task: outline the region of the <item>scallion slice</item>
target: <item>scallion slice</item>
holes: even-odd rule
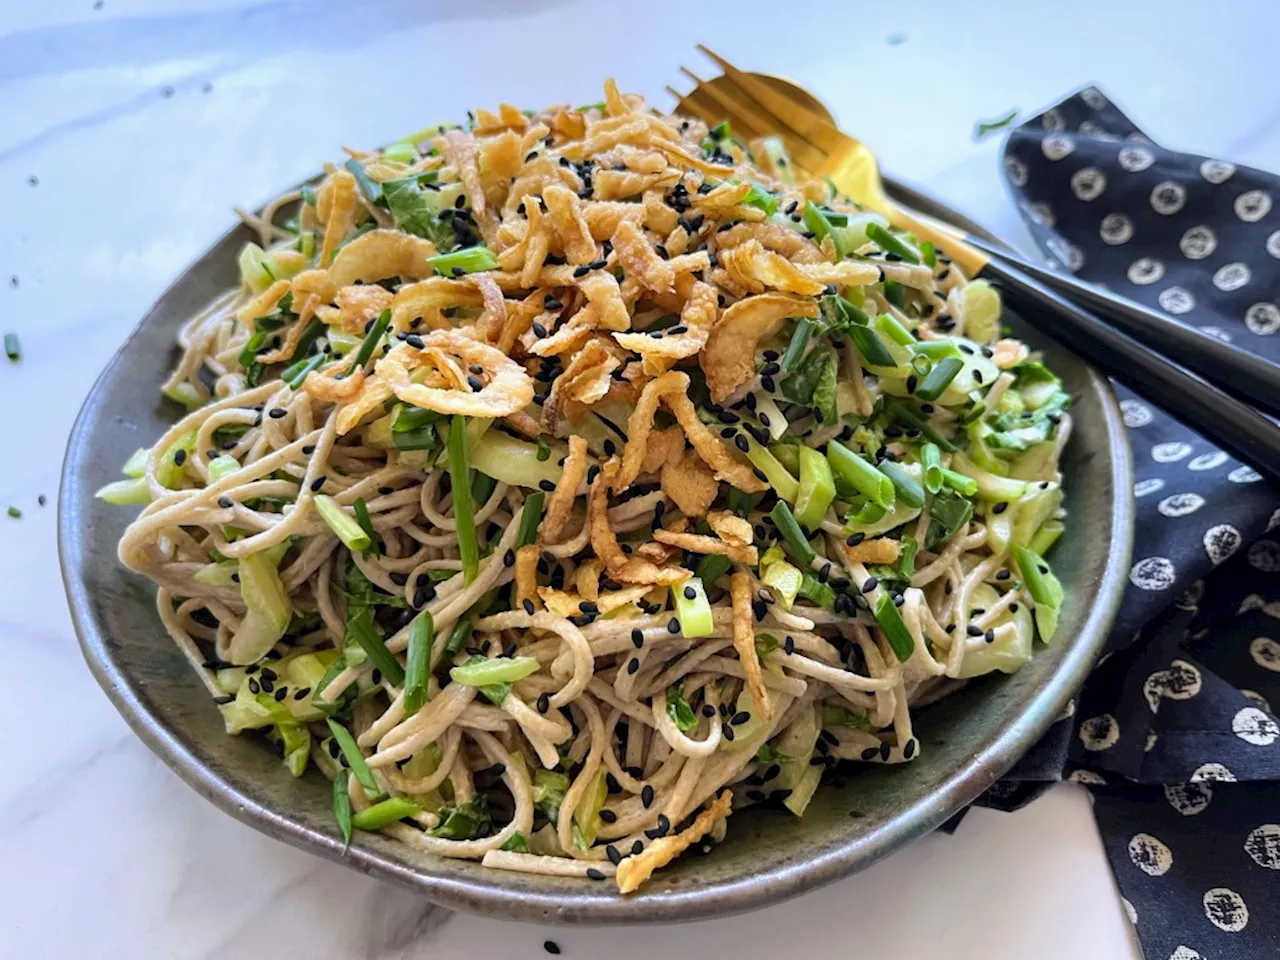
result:
[[[332,497],[318,493],[314,498],[316,509],[321,517],[347,548],[353,552],[363,553],[371,546],[372,540],[355,518],[347,514]]]
[[[470,585],[478,574],[479,550],[473,518],[473,506],[471,498],[470,471],[465,417],[456,414],[452,419],[448,440],[448,456],[454,517],[464,575],[464,583]]]
[[[788,551],[797,562],[802,570],[809,569],[817,554],[806,538],[787,503],[780,500],[773,509],[770,515],[782,537]]]
[[[356,778],[371,799],[383,796],[382,791],[351,733],[341,724],[330,717],[326,721],[334,739]]]
[[[499,263],[493,253],[486,246],[474,246],[427,258],[427,262],[431,264],[439,274],[446,276],[455,276],[460,270],[463,274],[499,269]]]
[[[893,461],[885,460],[880,465],[878,469],[891,480],[895,489],[896,498],[911,507],[921,507],[924,503],[924,488],[918,480],[904,469],[902,465]]]
[[[411,625],[408,645],[406,677],[403,703],[406,717],[414,715],[428,701],[432,651],[434,640],[434,621],[430,611],[423,610],[414,620]]]
[[[921,262],[918,252],[883,226],[871,220],[867,225],[866,230],[868,238],[886,252],[895,254],[908,263],[917,264]]]
[[[542,491],[533,492],[525,499],[522,510],[519,530],[517,537],[517,547],[528,546],[536,541],[537,531],[542,519],[546,494]]]
[[[714,631],[714,617],[701,580],[695,576],[670,586],[672,600],[680,625],[682,634],[687,640],[710,635]]]
[[[456,682],[476,687],[513,683],[539,670],[539,661],[533,657],[495,657],[491,659],[474,658],[466,663],[450,670],[450,676]]]
[[[422,808],[419,804],[404,797],[390,797],[354,814],[352,822],[355,828],[367,831],[375,831],[417,813],[421,812]]]
[[[882,590],[874,604],[874,615],[899,662],[906,662],[912,655],[915,646],[914,641],[893,599],[887,591]]]
[[[959,357],[947,355],[938,359],[914,392],[914,396],[920,400],[929,402],[936,401],[949,386],[964,366],[963,362]]]

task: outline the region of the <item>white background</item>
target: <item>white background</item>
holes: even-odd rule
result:
[[[0,956],[252,958],[284,951],[313,960],[354,957],[543,957],[543,939],[556,939],[566,957],[736,957],[1013,958],[1131,960],[1139,955],[1081,789],[1065,785],[1016,815],[974,811],[954,837],[931,836],[861,875],[771,909],[723,921],[631,931],[539,928],[446,914],[405,893],[275,843],[234,822],[188,790],[126,730],[81,663],[63,601],[56,562],[53,506],[65,435],[93,378],[164,286],[229,224],[232,203],[251,205],[311,173],[343,144],[373,146],[475,105],[595,100],[605,74],[665,107],[681,63],[709,73],[692,48],[701,39],[746,67],[789,75],[823,97],[846,128],[876,148],[884,165],[1015,240],[1024,236],[998,178],[998,142],[972,142],[974,120],[1044,106],[1076,87],[1094,81],[1158,141],[1263,167],[1280,168],[1280,91],[1274,72],[1278,15],[1273,0],[1245,2],[798,3],[580,2],[488,0],[345,2],[164,0],[5,0],[0,15],[0,328],[22,335],[22,363],[0,362],[0,418],[6,441],[0,473],[0,506],[19,505],[23,519],[0,518],[0,642],[8,680],[0,700],[3,758],[0,769]]]

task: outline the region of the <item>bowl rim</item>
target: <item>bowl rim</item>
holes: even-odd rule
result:
[[[444,907],[509,919],[547,923],[622,924],[650,921],[673,922],[709,919],[759,908],[788,899],[861,870],[941,825],[1003,775],[1048,729],[1082,685],[1102,647],[1125,590],[1134,529],[1133,465],[1118,403],[1107,379],[1086,363],[1085,374],[1100,403],[1101,424],[1111,456],[1111,541],[1088,615],[1056,671],[1025,706],[965,767],[952,773],[937,791],[921,796],[875,826],[826,849],[803,863],[780,863],[761,872],[707,888],[667,890],[625,897],[586,885],[568,901],[560,892],[537,892],[463,878],[425,875],[406,862],[391,860],[357,842],[345,850],[339,841],[253,799],[213,772],[139,697],[130,679],[107,649],[109,640],[95,616],[88,592],[73,572],[83,528],[78,508],[69,502],[68,490],[80,482],[85,433],[109,375],[167,297],[182,285],[189,272],[240,228],[238,224],[189,264],[165,290],[109,362],[90,389],[69,435],[60,482],[58,512],[58,556],[69,607],[81,651],[96,681],[136,735],[190,787],[230,815],[272,837],[377,878],[397,883]],[[997,243],[1000,239],[971,219],[904,181],[885,177],[887,191],[897,200]]]

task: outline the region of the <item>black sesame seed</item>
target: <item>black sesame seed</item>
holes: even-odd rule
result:
[[[541,490],[548,492],[552,492],[555,490],[556,486],[554,482],[545,478],[538,483]]]
[[[670,634],[678,634],[681,628],[678,618],[672,617],[667,624],[667,629]]]
[[[859,545],[865,538],[865,534],[860,532],[849,535],[846,541],[847,545],[851,547]]]
[[[696,590],[691,586],[686,586],[683,590],[684,597],[689,600],[693,600],[696,598],[697,594]]]
[[[634,646],[638,649],[643,648],[644,638],[643,631],[636,627],[631,633],[631,639]]]
[[[173,455],[173,461],[175,465],[182,466],[187,458],[187,452],[183,449],[178,449]]]
[[[323,487],[327,479],[326,475],[318,477],[311,483],[310,488],[312,492],[319,492]]]
[[[785,637],[784,644],[784,652],[789,655],[794,654],[795,650],[795,642],[792,636],[789,635]]]
[[[654,788],[650,785],[645,785],[641,793],[641,798],[643,806],[647,809],[652,803],[654,799]]]
[[[398,586],[406,586],[408,579],[408,574],[398,572],[390,573],[389,577],[394,584]]]
[[[1008,507],[1008,502],[1004,501],[1001,501],[994,504],[992,508],[993,513],[998,514],[1002,514]]]
[[[537,700],[536,705],[538,712],[545,715],[550,708],[549,695],[545,692],[540,694]]]
[[[750,713],[746,711],[737,711],[730,719],[730,724],[734,726],[742,725],[750,720]]]
[[[558,944],[550,940],[546,940],[543,945],[545,950],[548,954],[557,955],[561,954],[561,949]]]
[[[725,739],[729,741],[733,741],[735,737],[732,727],[724,727],[722,732]]]
[[[533,602],[530,598],[525,598],[522,605],[527,614],[534,615],[535,609]]]
[[[878,578],[873,576],[868,578],[863,584],[862,589],[863,594],[872,592],[879,584]]]
[[[973,637],[978,637],[983,635],[983,630],[972,624],[967,624],[967,635]]]
[[[734,439],[735,446],[743,453],[748,453],[750,448],[746,436],[741,434],[737,434]]]
[[[994,629],[988,628],[983,636],[986,643],[993,643],[995,639]]]
[[[516,559],[514,550],[509,548],[505,553],[503,559],[504,566],[508,568],[514,566]]]
[[[224,496],[219,498],[217,502],[219,507],[226,509],[232,508],[234,506],[234,502],[229,498]]]
[[[605,879],[605,874],[601,871],[595,868],[588,868],[586,871],[586,875],[590,880],[601,881]]]

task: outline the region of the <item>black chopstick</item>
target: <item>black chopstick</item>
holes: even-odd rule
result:
[[[984,267],[981,274],[999,282],[1004,298],[1026,322],[1132,388],[1222,448],[1272,478],[1280,481],[1280,426],[1262,414],[1099,318],[1005,261],[996,258]]]
[[[1149,347],[1184,366],[1226,392],[1280,416],[1280,366],[1115,294],[1030,262],[1002,247],[968,235],[965,242],[997,258],[1114,324]]]

